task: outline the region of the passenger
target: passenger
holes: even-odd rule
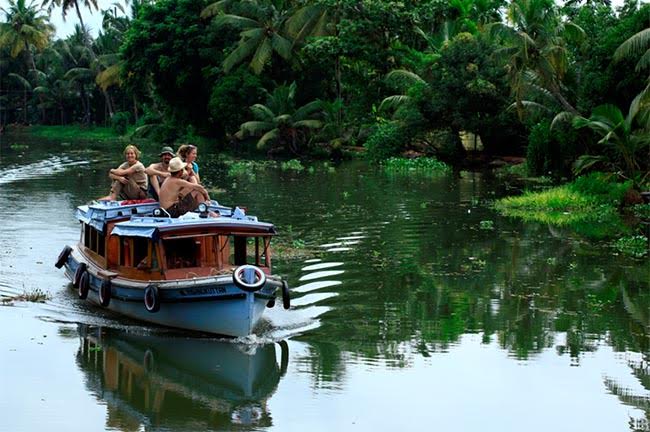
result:
[[[195,161],[197,157],[197,147],[191,144],[182,144],[178,150],[177,155],[181,160],[187,164],[185,170],[184,179],[193,183],[200,183],[199,169],[198,165]]]
[[[203,186],[183,179],[186,163],[176,156],[169,163],[168,171],[172,174],[165,181],[160,189],[160,205],[169,213],[171,217],[178,217],[188,212],[196,209],[200,203],[210,200],[207,190]],[[209,216],[214,217],[219,216],[214,213],[210,212]]]
[[[139,200],[147,198],[147,177],[144,166],[139,160],[141,153],[135,145],[127,145],[124,150],[124,156],[126,161],[117,168],[109,170],[109,176],[113,181],[111,187],[111,191],[109,195],[99,200]]]
[[[170,160],[174,157],[173,148],[166,146],[161,149],[160,155],[160,162],[151,164],[145,169],[145,173],[149,176],[149,187],[148,192],[151,197],[158,201],[159,200],[160,188],[166,178],[170,176],[168,169]]]

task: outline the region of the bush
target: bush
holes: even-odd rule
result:
[[[576,178],[571,184],[572,189],[582,194],[597,197],[599,202],[617,205],[621,203],[626,192],[632,185],[632,181],[618,183],[615,176],[599,172],[595,172],[587,175]]]
[[[114,132],[119,135],[125,135],[127,131],[128,126],[131,120],[131,114],[128,112],[116,112],[111,119],[111,127]]]
[[[364,145],[367,150],[367,157],[374,162],[378,162],[398,154],[404,147],[408,140],[406,131],[394,123],[385,122],[378,125],[368,138]]]

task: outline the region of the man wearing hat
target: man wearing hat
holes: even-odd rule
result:
[[[186,165],[179,157],[174,157],[169,162],[168,170],[170,175],[160,188],[159,199],[161,207],[165,209],[172,217],[178,217],[188,212],[196,209],[200,203],[210,200],[207,190],[203,186],[182,179]]]
[[[160,155],[160,162],[149,165],[145,170],[145,172],[149,177],[149,185],[148,192],[151,197],[159,201],[160,188],[165,180],[170,174],[168,170],[170,160],[174,157],[174,153],[172,147],[166,146],[161,149]]]

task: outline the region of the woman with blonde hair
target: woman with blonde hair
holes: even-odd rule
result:
[[[177,156],[186,164],[183,177],[184,179],[193,183],[200,183],[199,170],[198,164],[195,162],[197,157],[197,146],[190,144],[184,144],[179,147],[177,152]]]
[[[135,145],[127,145],[124,150],[125,162],[121,164],[118,168],[110,169],[109,176],[113,181],[111,187],[111,191],[109,195],[99,199],[106,200],[138,200],[147,198],[147,189],[148,183],[144,165],[139,161],[141,153]]]

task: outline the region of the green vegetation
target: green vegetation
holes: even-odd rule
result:
[[[565,227],[585,236],[597,238],[611,237],[625,233],[629,230],[623,223],[618,212],[618,207],[622,202],[624,194],[631,186],[631,182],[618,183],[613,176],[600,173],[595,173],[580,177],[571,183],[539,192],[526,192],[521,196],[504,198],[495,204],[496,209],[506,216],[518,217],[528,221],[540,222],[559,227]]]
[[[85,127],[78,125],[54,126],[48,126],[37,125],[29,127],[26,131],[34,136],[49,139],[61,141],[73,141],[78,139],[100,141],[113,141],[120,139],[120,135],[116,134],[113,128],[105,127]]]
[[[614,244],[615,248],[622,253],[637,258],[641,258],[647,255],[649,251],[648,238],[641,235],[635,236],[629,236],[623,237],[617,240]]]
[[[304,170],[305,168],[299,160],[295,159],[291,159],[291,160],[283,162],[280,165],[282,171],[289,171],[287,170],[295,171],[299,172]]]
[[[448,173],[452,170],[449,165],[434,158],[423,157],[411,159],[393,157],[385,160],[381,164],[385,172],[392,174],[409,175],[416,175],[435,176]]]

